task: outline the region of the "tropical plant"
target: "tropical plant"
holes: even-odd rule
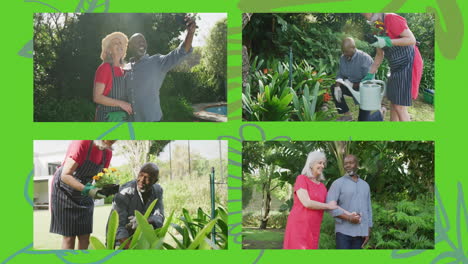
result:
[[[157,202],[156,198],[147,209],[144,215],[135,210],[135,215],[138,225],[133,235],[124,241],[117,249],[124,249],[128,247],[130,249],[161,249],[163,241],[167,232],[169,225],[172,220],[173,212],[166,221],[162,228],[154,230],[151,224],[147,221],[153,209]],[[116,211],[113,209],[109,220],[106,241],[107,241],[106,246],[97,238],[93,236],[90,237],[90,244],[95,249],[114,249],[116,235],[119,221],[119,217]]]
[[[176,248],[166,243],[164,243],[165,248],[170,249],[226,249],[228,241],[228,230],[227,221],[228,215],[226,209],[219,205],[215,212],[215,218],[213,219],[199,207],[194,218],[190,215],[186,209],[182,209],[182,216],[178,219],[182,221],[182,225],[174,223],[170,224],[178,233],[178,235],[170,234],[177,246]]]
[[[312,121],[326,119],[330,119],[331,113],[321,115],[315,114],[317,110],[321,110],[322,105],[330,100],[330,96],[324,87],[328,87],[334,80],[333,76],[317,70],[305,60],[297,64],[292,64],[275,60],[266,61],[255,56],[251,64],[250,73],[242,97],[244,118],[248,120],[257,121]],[[313,87],[312,92],[309,87]]]
[[[164,225],[160,228],[154,229],[152,225],[147,221],[158,200],[153,200],[143,216],[140,212],[135,211],[136,220],[138,225],[133,235],[124,241],[117,249],[223,249],[227,247],[227,235],[228,231],[227,222],[227,211],[222,207],[218,207],[215,214],[215,218],[211,219],[202,209],[199,209],[195,218],[191,217],[186,209],[182,209],[183,216],[179,219],[185,224],[183,226],[173,223],[174,210],[165,221]],[[106,246],[97,238],[93,236],[90,237],[90,242],[93,249],[115,249],[115,240],[119,219],[117,212],[113,210],[109,219],[108,228],[106,238]],[[168,232],[178,246],[174,247],[164,241]],[[182,236],[182,240],[178,239],[177,236],[169,232],[169,227],[173,227]],[[215,236],[215,243],[211,242],[213,229],[216,231]]]

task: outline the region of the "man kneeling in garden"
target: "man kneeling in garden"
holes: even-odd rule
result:
[[[148,220],[149,223],[153,225],[154,228],[158,228],[162,227],[164,220],[163,191],[162,187],[156,183],[159,178],[159,169],[157,165],[153,163],[145,163],[141,168],[136,180],[133,180],[122,185],[119,192],[114,197],[112,209],[117,211],[119,218],[119,223],[116,236],[116,240],[118,244],[122,243],[135,232],[137,225],[136,216],[135,218],[134,211],[136,210],[143,214],[144,214],[151,203],[157,198],[157,202]]]
[[[373,63],[373,60],[370,55],[356,48],[355,43],[353,38],[348,37],[343,40],[342,45],[342,54],[340,58],[339,71],[336,77],[337,81],[338,79],[349,80],[353,85],[353,89],[359,92],[359,86],[361,81],[374,79],[375,73],[377,71],[377,67],[371,67]],[[332,95],[339,114],[345,114],[337,120],[341,121],[351,121],[352,117],[347,104],[343,95],[352,96],[351,92],[342,84],[337,82],[331,86]],[[370,111],[359,109],[358,121],[383,121],[383,117],[385,109],[383,107],[381,111],[377,111],[371,114]],[[354,100],[356,104],[358,100]]]

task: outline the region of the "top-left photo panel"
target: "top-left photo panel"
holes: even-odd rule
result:
[[[34,61],[33,65],[34,83],[34,122],[227,122],[227,13],[57,13],[35,13],[33,18],[34,32]]]

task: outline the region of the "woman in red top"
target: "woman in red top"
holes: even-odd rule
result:
[[[375,67],[370,67],[377,69],[384,57],[389,61],[391,74],[387,83],[387,96],[391,103],[391,121],[410,121],[410,117],[408,112],[407,107],[412,105],[412,99],[416,99],[418,95],[419,84],[422,76],[423,62],[421,55],[417,46],[415,37],[407,25],[405,18],[393,13],[363,13],[367,20],[373,23],[382,23],[385,30],[386,36],[376,36],[377,42],[370,44],[377,48],[376,56],[374,60]]]
[[[98,191],[101,189],[91,185],[92,177],[101,172],[103,168],[108,168],[112,157],[112,146],[116,140],[100,140],[96,141],[86,140],[82,141],[73,141],[69,147],[64,161],[55,173],[52,184],[51,193],[51,219],[50,232],[62,235],[62,249],[75,249],[75,242],[78,237],[78,249],[88,249],[89,243],[89,237],[92,232],[94,203],[93,199],[106,197]]]
[[[128,118],[127,114],[132,115],[132,106],[129,102],[128,95],[125,88],[123,65],[126,54],[128,39],[126,35],[120,32],[113,32],[105,37],[102,41],[102,47],[101,58],[103,62],[98,68],[95,75],[93,95],[93,100],[97,104],[95,121],[103,122],[104,121],[123,121]]]
[[[283,246],[284,249],[317,249],[320,235],[320,230],[323,214],[323,210],[332,210],[338,208],[336,203],[325,204],[327,193],[326,186],[319,181],[324,181],[323,170],[326,164],[325,154],[318,151],[308,153],[309,154],[301,175],[297,176],[294,188],[294,204],[288,217]]]

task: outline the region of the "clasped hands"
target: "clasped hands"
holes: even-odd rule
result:
[[[360,224],[361,222],[361,215],[355,212],[350,213],[348,212],[345,214],[347,215],[346,220],[351,223],[354,224]]]

